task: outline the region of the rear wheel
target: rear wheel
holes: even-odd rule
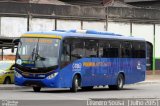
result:
[[[124,83],[124,76],[121,74],[119,74],[117,78],[117,80],[116,85],[109,85],[109,89],[114,90],[119,90],[123,89]]]
[[[6,77],[4,81],[4,84],[11,84],[11,79],[8,77]]]
[[[41,88],[42,87],[33,87],[33,91],[36,92],[40,92]]]
[[[72,87],[69,89],[73,92],[77,92],[79,87],[80,87],[80,79],[77,75],[75,76],[74,77],[72,83]]]

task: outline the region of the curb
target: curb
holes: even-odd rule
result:
[[[31,89],[31,87],[21,86],[17,86],[13,84],[7,85],[0,84],[0,90],[14,90],[27,89]],[[145,80],[147,81],[139,82],[140,83],[130,84],[133,85],[139,85],[152,84],[160,84],[160,80]]]
[[[14,84],[6,85],[0,84],[0,90],[13,90],[26,89],[30,89],[31,87],[20,86],[12,85]]]
[[[7,84],[9,85],[5,84],[7,85],[3,84],[0,84],[0,90],[14,90],[27,89],[31,89],[32,87],[21,86],[17,86],[13,84]],[[138,85],[151,84],[160,84],[160,80],[145,80],[145,81],[137,83],[131,84],[132,85]]]
[[[144,85],[144,84],[160,84],[160,80],[146,80],[147,81],[139,82],[139,83],[135,83],[135,85],[139,85],[140,84]],[[133,84],[134,85],[134,84]]]

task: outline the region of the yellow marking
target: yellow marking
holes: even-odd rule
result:
[[[90,67],[95,66],[95,63],[93,62],[85,62],[84,61],[83,66]]]
[[[101,66],[111,66],[111,62],[85,62],[84,61],[83,66],[88,67]]]
[[[50,39],[40,39],[39,42],[41,43],[45,43],[52,44],[52,40]]]
[[[41,43],[45,43],[52,44],[52,39],[40,39],[39,42]],[[25,39],[25,42],[31,43],[36,42],[38,42],[38,39]]]
[[[38,42],[38,39],[25,39],[25,42],[31,43],[36,42]]]
[[[62,36],[55,35],[47,34],[23,34],[22,37],[26,37],[37,38],[53,38],[62,39]]]

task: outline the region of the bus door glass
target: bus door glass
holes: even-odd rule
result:
[[[81,73],[83,74],[83,60],[84,62],[83,58],[85,54],[84,48],[83,44],[84,46],[84,44],[83,40],[72,38],[68,38],[70,39],[65,39],[63,43],[63,48],[61,58],[61,68],[68,68],[64,71],[66,72],[61,74],[63,77],[67,77],[65,78],[68,79],[70,77],[71,79],[73,74],[79,72],[77,73]],[[65,79],[64,83],[67,83],[67,80],[66,81]],[[81,76],[83,77],[83,75]],[[63,75],[64,74],[66,75]]]
[[[71,46],[70,48],[71,43],[70,45],[70,40],[67,39],[63,41],[62,48],[61,61],[61,68],[63,68],[69,64],[70,64],[71,58],[70,54],[71,56],[70,51]]]
[[[91,81],[90,80],[87,76],[88,74],[89,73],[86,73],[90,71],[87,65],[87,62],[91,61],[87,58],[85,58],[85,54],[84,43],[85,43],[83,39],[81,38],[78,39],[74,38],[73,40],[72,38],[71,51],[71,57],[72,67],[72,71],[75,72],[81,73],[82,81],[82,85],[89,85],[87,84]]]

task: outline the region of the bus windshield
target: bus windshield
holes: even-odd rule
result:
[[[18,46],[17,58],[16,63],[20,65],[26,65],[27,67],[40,68],[44,68],[58,65],[58,61],[59,47],[60,40],[58,39],[41,38],[21,38],[20,42]]]

